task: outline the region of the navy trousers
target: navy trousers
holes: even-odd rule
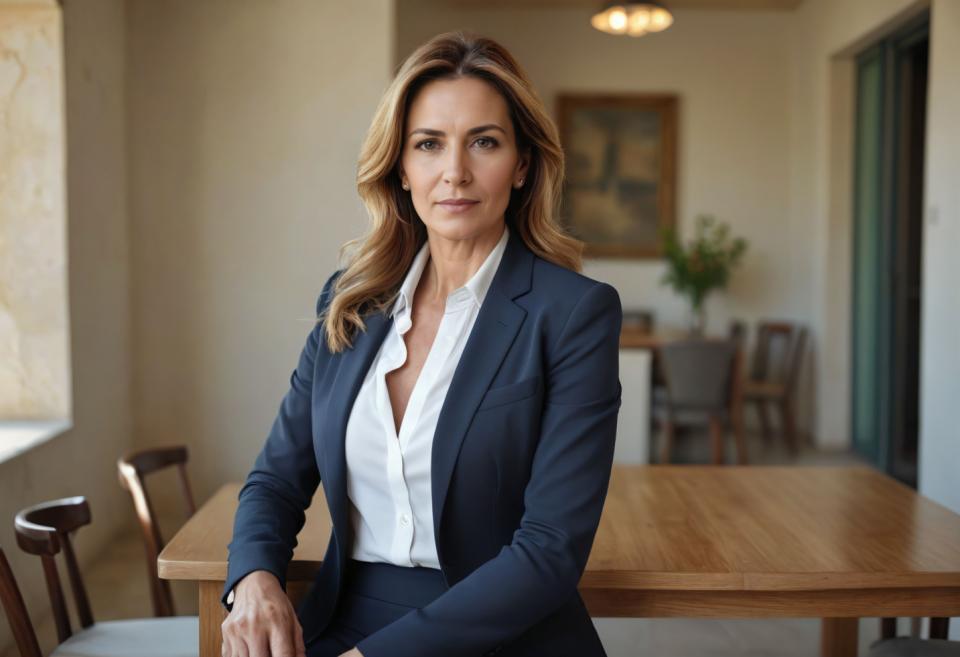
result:
[[[362,639],[398,619],[413,609],[424,607],[447,590],[441,570],[423,567],[403,567],[385,563],[373,563],[349,560],[344,577],[344,589],[339,600],[336,612],[329,625],[306,646],[307,657],[337,657],[352,648]]]

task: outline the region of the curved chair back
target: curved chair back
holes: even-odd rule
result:
[[[50,501],[29,507],[17,513],[15,520],[15,531],[18,544],[26,553],[40,556],[60,644],[73,635],[65,598],[54,557],[59,553],[63,553],[80,624],[85,629],[94,623],[89,602],[70,537],[71,533],[91,522],[91,515],[88,503],[84,497],[79,496]]]
[[[169,447],[148,449],[128,454],[118,460],[118,474],[121,485],[130,493],[143,535],[151,595],[155,616],[159,617],[175,615],[173,598],[169,581],[160,579],[157,570],[158,557],[165,544],[161,534],[159,523],[145,484],[145,478],[150,474],[176,466],[185,502],[187,517],[193,516],[196,509],[185,466],[188,460],[188,452],[186,446]]]
[[[21,657],[42,657],[36,635],[19,588],[8,561],[2,548],[0,548],[0,599]]]

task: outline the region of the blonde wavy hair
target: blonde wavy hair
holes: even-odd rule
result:
[[[325,322],[325,338],[332,354],[351,346],[355,330],[366,331],[363,316],[376,312],[387,312],[392,306],[411,263],[427,238],[426,227],[417,214],[409,194],[402,189],[398,166],[403,146],[403,131],[410,104],[418,91],[428,82],[470,76],[489,82],[506,100],[516,136],[518,153],[529,153],[528,184],[513,190],[504,217],[512,231],[516,231],[530,250],[543,259],[578,272],[582,269],[583,243],[565,232],[557,220],[563,183],[564,157],[555,125],[524,71],[504,47],[491,39],[463,31],[441,33],[418,48],[404,61],[381,99],[363,143],[358,163],[357,189],[372,221],[368,234],[345,243],[340,250],[341,260],[349,250],[347,263],[333,285],[332,298],[317,319]]]

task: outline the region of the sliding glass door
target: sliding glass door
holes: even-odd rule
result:
[[[857,63],[853,237],[852,388],[851,411],[854,448],[886,472],[915,487],[919,389],[920,284],[923,213],[922,195],[925,130],[928,18],[923,18],[860,54]]]

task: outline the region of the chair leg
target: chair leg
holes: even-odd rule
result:
[[[892,639],[896,637],[897,627],[897,618],[881,618],[881,630],[880,634],[882,639]]]
[[[948,639],[949,627],[949,618],[945,617],[931,617],[929,627],[929,639],[940,639],[944,640]]]
[[[711,416],[709,424],[709,429],[712,447],[713,464],[720,465],[724,463],[724,428],[722,422],[715,416]]]
[[[782,420],[783,428],[788,447],[791,453],[795,454],[799,451],[796,432],[795,419],[791,401],[788,399],[783,399],[779,404]]]
[[[666,420],[662,424],[662,434],[660,460],[661,463],[668,463],[670,462],[675,429],[673,422]]]
[[[761,399],[755,400],[755,402],[761,427],[762,436],[764,443],[769,443],[771,435],[771,425],[766,402]]]

